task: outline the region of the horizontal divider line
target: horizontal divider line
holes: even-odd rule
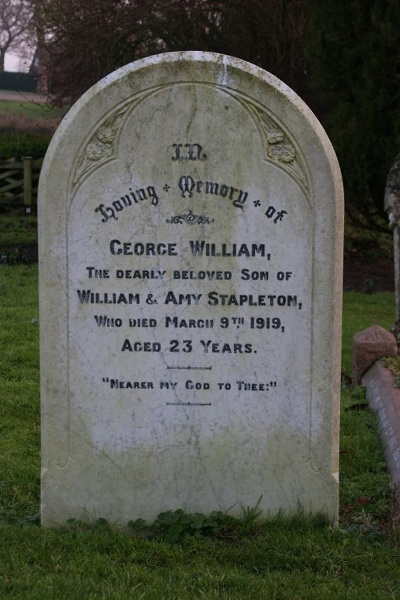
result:
[[[170,370],[212,370],[212,366],[206,367],[186,366],[167,366],[167,369]]]
[[[166,402],[166,405],[169,406],[210,406],[213,404],[209,403],[205,403],[185,402]]]

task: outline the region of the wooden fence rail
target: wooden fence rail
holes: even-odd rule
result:
[[[31,214],[37,203],[37,192],[40,170],[43,162],[43,158],[34,160],[30,157],[23,157],[21,162],[11,158],[0,162],[0,205],[6,204],[10,206],[23,206],[26,214]]]

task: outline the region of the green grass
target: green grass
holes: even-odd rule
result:
[[[21,100],[0,100],[0,120],[3,115],[11,115],[25,119],[31,120],[34,124],[38,119],[58,119],[65,115],[66,110],[62,108],[56,107],[50,105],[36,102],[32,95],[29,96],[30,100],[25,100],[23,93],[21,96]]]
[[[19,152],[4,156],[7,146],[11,145],[10,150],[14,149],[18,142],[23,145],[29,144],[32,146],[32,136],[37,135],[41,135],[41,142],[43,145],[45,137],[49,138],[54,133],[55,129],[66,112],[66,109],[57,108],[46,104],[40,104],[33,101],[12,101],[0,100],[0,130],[2,134],[2,138],[0,148],[2,159],[14,156]]]
[[[30,156],[35,159],[43,157],[54,132],[66,110],[30,101],[10,101],[0,100],[0,162],[12,158],[19,160],[24,156]]]
[[[341,436],[341,475],[340,526],[335,531],[321,519],[298,516],[291,519],[278,518],[268,521],[245,520],[203,539],[186,538],[176,544],[133,537],[103,523],[89,527],[76,522],[61,530],[42,530],[38,525],[39,501],[39,393],[37,267],[0,265],[0,567],[0,598],[27,599],[99,599],[190,600],[195,599],[316,600],[359,600],[400,599],[400,541],[394,524],[393,499],[377,432],[375,415],[368,410],[362,410],[365,400],[362,388],[344,389]],[[346,293],[344,297],[344,354],[349,370],[350,344],[353,333],[376,323],[386,326],[393,321],[394,301],[392,294],[363,295]]]
[[[389,330],[394,323],[395,319],[395,298],[393,293],[385,293],[363,294],[356,292],[346,292],[344,295],[343,320],[342,367],[347,376],[351,376],[352,341],[354,334],[376,324],[384,328]]]
[[[210,599],[263,599],[276,598],[281,600],[318,599],[376,600],[380,598],[399,598],[399,551],[393,544],[390,549],[379,540],[343,531],[334,532],[318,525],[299,521],[286,522],[275,520],[261,530],[258,536],[232,541],[206,540],[171,546],[164,543],[129,538],[120,533],[107,530],[43,532],[32,526],[20,527],[20,537],[26,542],[16,546],[10,527],[2,529],[2,546],[5,550],[1,556],[3,585],[1,590],[5,597],[37,599],[50,598],[110,598],[114,599],[143,598],[148,600],[205,598]]]
[[[13,246],[16,248],[26,246],[37,245],[37,220],[36,216],[21,216],[21,212],[23,211],[23,207],[18,207],[18,209],[14,209],[14,214],[10,214],[9,210],[7,216],[0,214],[0,262],[5,262],[1,260],[2,251],[1,253],[1,248],[8,248]]]
[[[38,125],[37,131],[29,131],[22,133],[12,126],[2,129],[0,128],[0,161],[5,161],[12,158],[20,162],[25,155],[35,159],[43,158],[46,152],[52,136],[51,132]]]
[[[38,323],[37,268],[12,268],[0,267],[0,346],[1,350],[0,373],[1,388],[0,417],[0,511],[4,511],[9,515],[18,514],[20,518],[31,517],[38,512],[39,460],[39,379],[38,350]]]

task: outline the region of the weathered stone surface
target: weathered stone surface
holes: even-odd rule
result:
[[[259,506],[263,512],[296,511],[300,504],[307,511],[321,511],[337,519],[343,203],[340,173],[332,147],[316,118],[296,95],[274,76],[242,61],[220,55],[189,52],[151,57],[119,69],[89,90],[68,113],[51,143],[42,172],[39,203],[42,406],[42,523],[48,527],[72,517],[99,516],[123,523],[138,517],[153,520],[161,511],[179,508],[206,513],[219,509],[240,513],[242,506]]]
[[[396,355],[398,350],[396,341],[393,334],[378,325],[374,325],[354,335],[353,342],[352,381],[353,385],[358,385],[361,381],[362,376],[373,363],[383,357]]]
[[[389,222],[389,226],[393,231],[394,270],[395,295],[396,303],[396,311],[395,328],[396,336],[400,335],[400,236],[399,232],[400,218],[400,155],[397,155],[395,161],[390,170],[386,184],[384,202],[385,209],[388,214]]]
[[[400,389],[394,386],[394,376],[388,369],[383,367],[382,363],[376,362],[368,371],[362,379],[362,383],[366,388],[367,398],[372,409],[377,412],[380,433],[385,452],[388,469],[391,475],[395,488],[398,502],[399,500],[400,465]]]
[[[388,214],[390,225],[392,228],[399,225],[400,219],[400,154],[396,157],[395,161],[390,170],[388,176],[385,189],[384,204],[385,210]]]

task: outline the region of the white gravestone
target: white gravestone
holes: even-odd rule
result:
[[[39,216],[40,238],[41,368],[42,412],[42,521],[45,526],[57,525],[72,517],[103,517],[122,524],[139,517],[152,520],[162,511],[181,508],[187,513],[229,509],[236,514],[258,503],[264,514],[303,510],[323,513],[337,520],[342,248],[342,188],[338,165],[329,140],[315,117],[293,91],[269,73],[240,60],[216,54],[186,52],[154,56],[123,67],[91,88],[68,113],[50,145],[41,175]]]

